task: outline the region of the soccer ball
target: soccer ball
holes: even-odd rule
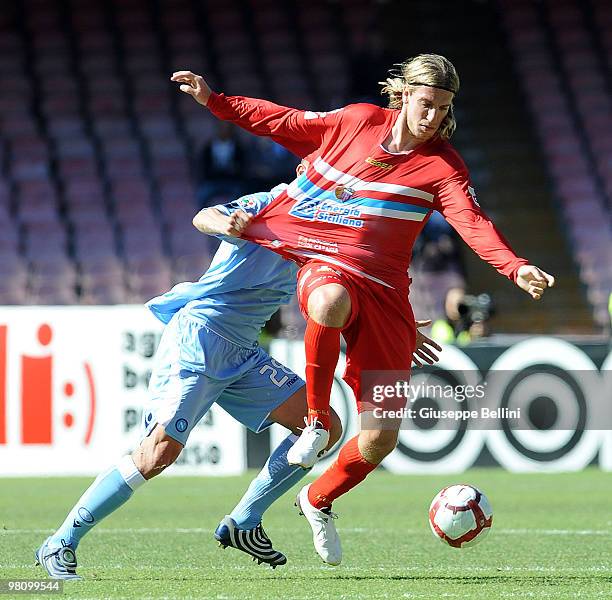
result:
[[[493,513],[490,503],[484,493],[472,486],[464,484],[450,486],[443,489],[434,497],[429,510],[429,523],[434,536],[442,542],[456,548],[464,548],[474,546],[483,540],[488,534],[492,525]]]

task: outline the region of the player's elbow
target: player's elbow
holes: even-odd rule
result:
[[[200,211],[193,217],[192,222],[193,226],[198,229],[199,229],[200,220],[200,216],[202,211]]]
[[[202,209],[193,217],[192,222],[193,226],[201,232],[206,233],[210,230],[210,218],[209,214],[210,209]]]

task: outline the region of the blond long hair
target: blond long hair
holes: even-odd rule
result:
[[[424,85],[444,89],[456,94],[459,90],[460,84],[458,75],[455,68],[451,62],[443,56],[434,54],[420,54],[396,65],[388,73],[392,76],[379,83],[382,87],[381,94],[389,95],[389,108],[402,108],[402,95],[405,90],[411,91],[417,87]],[[457,127],[452,105],[439,128],[437,134],[440,138],[449,139]]]

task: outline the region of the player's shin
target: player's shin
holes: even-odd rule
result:
[[[344,445],[340,451],[337,459],[330,468],[321,475],[310,487],[308,491],[308,498],[312,506],[320,510],[331,507],[332,501],[344,494],[364,480],[378,465],[367,461],[361,453],[358,444],[358,435]]]
[[[309,424],[317,420],[324,429],[329,430],[330,422],[330,396],[336,367],[340,352],[340,336],[342,328],[321,325],[311,318],[308,318],[304,339],[306,359],[306,374],[308,417]]]
[[[287,453],[297,439],[296,435],[291,434],[280,443],[272,453],[263,468],[252,482],[243,497],[230,514],[236,525],[242,529],[251,529],[255,527],[261,522],[262,516],[269,507],[307,473],[307,470],[295,465],[290,465],[287,461]]]
[[[75,551],[83,535],[87,533],[104,518],[122,506],[132,495],[134,491],[146,481],[137,468],[131,456],[122,457],[116,466],[99,475],[74,506],[59,529],[49,538],[48,545],[58,547],[69,546]]]

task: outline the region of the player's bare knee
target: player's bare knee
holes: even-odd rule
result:
[[[170,438],[164,440],[156,445],[153,462],[151,477],[159,474],[169,466],[175,462],[181,451],[183,446],[175,440]]]
[[[348,321],[351,311],[351,300],[348,291],[342,286],[338,284],[328,284],[317,288],[312,291],[308,299],[308,313],[310,318],[322,325],[330,327],[343,327]]]
[[[137,466],[146,480],[150,479],[158,475],[175,462],[182,449],[182,445],[174,440],[170,441],[163,441],[150,448],[141,450],[140,455],[140,462],[134,459]]]
[[[397,446],[398,439],[397,434],[392,435],[388,436],[382,438],[377,441],[376,446],[377,450],[385,456],[391,453]]]
[[[177,459],[183,447],[181,443],[167,435],[162,427],[158,426],[141,444],[133,453],[132,457],[137,467],[145,479],[150,479],[161,473]]]
[[[362,455],[366,460],[374,464],[378,464],[380,462],[395,449],[398,439],[398,432],[393,430],[363,430],[359,435],[359,448]]]

